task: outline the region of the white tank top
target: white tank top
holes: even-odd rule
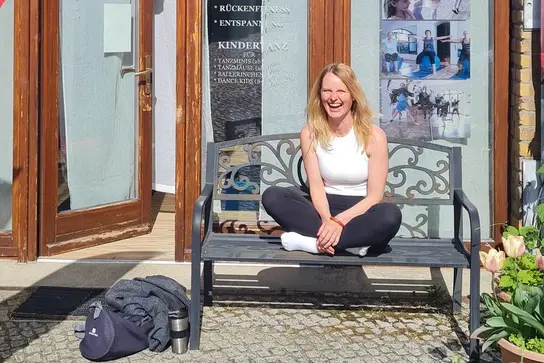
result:
[[[326,193],[333,194],[355,196],[362,196],[366,197],[367,193],[368,165],[368,157],[363,148],[357,142],[354,131],[353,126],[349,133],[342,137],[333,137],[330,147],[323,147],[318,143],[316,150],[320,172],[324,183]]]

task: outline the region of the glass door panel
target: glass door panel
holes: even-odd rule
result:
[[[133,20],[138,9],[136,1],[127,0],[109,1],[89,1],[63,0],[60,4],[60,65],[59,110],[58,211],[83,209],[137,198],[138,171],[137,138],[138,115],[136,97],[137,83],[140,77],[128,70],[137,68],[138,41],[134,42],[137,38],[138,28]]]
[[[12,194],[13,172],[13,111],[14,104],[13,100],[14,50],[14,0],[7,0],[0,8],[0,54],[3,54],[0,58],[0,110],[2,110],[0,118],[0,231],[8,231],[12,229]]]

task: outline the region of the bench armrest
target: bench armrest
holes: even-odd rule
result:
[[[195,202],[193,211],[192,226],[191,237],[192,241],[191,246],[193,257],[198,257],[198,260],[200,260],[200,251],[202,242],[201,233],[201,223],[204,211],[204,216],[205,220],[204,222],[206,228],[208,223],[208,217],[210,212],[211,206],[213,188],[213,184],[206,184],[202,191],[200,195]],[[198,250],[198,256],[195,256],[195,254]],[[207,232],[205,227],[205,234]]]
[[[461,243],[464,247],[462,240],[459,242],[459,235],[462,234],[462,220],[461,207],[465,209],[468,212],[471,232],[470,235],[470,249],[469,253],[471,257],[471,263],[477,260],[479,265],[479,255],[481,240],[481,236],[480,219],[478,210],[468,198],[462,189],[454,189],[454,203],[455,225],[455,233],[454,240]]]

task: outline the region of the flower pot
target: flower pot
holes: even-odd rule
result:
[[[502,358],[503,363],[517,363],[521,362],[521,349],[517,346],[511,343],[505,339],[501,339],[498,343],[501,348],[501,352]],[[536,362],[544,363],[544,354],[537,353],[528,351],[523,351],[523,362],[526,363],[538,363]]]

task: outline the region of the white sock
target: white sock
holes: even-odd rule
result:
[[[317,246],[317,239],[313,237],[304,236],[295,232],[286,232],[281,235],[281,241],[282,245],[285,249],[289,251],[293,251],[298,250],[316,254],[318,253]]]
[[[371,246],[368,246],[364,247],[357,247],[344,249],[348,252],[355,255],[360,255],[358,256],[364,257],[367,253],[370,247]]]

